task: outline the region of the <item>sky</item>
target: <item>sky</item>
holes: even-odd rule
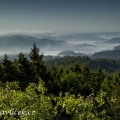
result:
[[[13,31],[17,30],[30,31],[46,31],[60,33],[74,33],[95,32],[120,32],[120,0],[0,0],[0,31]]]

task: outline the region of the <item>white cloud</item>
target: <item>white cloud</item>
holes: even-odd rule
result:
[[[44,31],[40,31],[32,30],[34,31],[21,30],[8,31],[4,31],[0,30],[0,35],[14,34],[28,34],[26,35],[35,34],[45,34],[43,35],[51,34],[55,34],[51,31],[47,31],[43,30]]]

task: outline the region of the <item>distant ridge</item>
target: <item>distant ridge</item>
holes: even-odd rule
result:
[[[112,49],[116,50],[120,50],[120,45],[116,46]]]
[[[84,54],[82,53],[74,53],[76,52],[69,50],[65,50],[67,51],[63,51],[58,54],[58,55],[62,56],[60,55],[65,56],[84,56]]]
[[[120,37],[116,37],[114,38],[113,38],[109,40],[104,41],[104,43],[114,44],[119,43],[120,43]]]
[[[45,55],[43,55],[43,60],[51,60],[55,58],[59,58],[59,56]],[[19,55],[17,54],[7,54],[9,60],[14,61],[14,60],[19,58],[17,56]],[[28,60],[30,60],[29,57],[29,53],[23,53]],[[2,60],[4,56],[5,55],[0,55],[0,60]]]
[[[24,52],[22,51],[23,49],[25,53],[25,50],[29,50],[32,46],[35,42],[36,43],[38,47],[43,48],[48,47],[48,46],[52,48],[55,47],[60,46],[65,43],[67,42],[60,40],[53,40],[44,38],[42,39],[37,38],[32,36],[20,34],[16,34],[14,35],[10,34],[8,35],[4,35],[0,36],[0,49],[1,51],[5,51],[4,53],[7,51],[15,51],[19,50],[20,52]]]
[[[112,50],[108,51],[98,52],[94,54],[93,54],[91,58],[102,58],[111,59],[115,60],[120,59],[120,50]]]

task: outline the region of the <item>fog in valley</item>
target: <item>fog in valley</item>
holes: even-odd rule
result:
[[[64,51],[68,50],[73,51],[77,53],[82,53],[88,55],[93,54],[100,51],[113,50],[114,47],[120,45],[120,34],[119,32],[115,32],[97,33],[76,33],[64,34],[60,34],[49,32],[45,32],[29,31],[31,32],[23,31],[16,31],[12,32],[8,32],[4,33],[5,32],[0,32],[0,55],[9,54],[17,54],[21,52],[25,53],[29,53],[29,52],[35,42],[40,49],[40,53],[42,53],[45,55],[51,55],[55,56],[62,51]],[[116,39],[117,37],[117,41]]]

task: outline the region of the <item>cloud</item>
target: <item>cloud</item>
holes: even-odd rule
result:
[[[38,31],[35,30],[31,31],[24,30],[20,30],[6,31],[0,30],[0,35],[14,34],[24,34],[28,35],[35,34],[41,34],[46,35],[53,34],[53,32],[51,31],[44,31],[46,30]]]
[[[27,37],[33,36],[30,40],[30,38],[27,40],[33,41],[33,37],[36,37],[41,39],[42,41],[39,45],[37,42],[38,47],[40,47],[40,51],[44,53],[42,54],[55,54],[61,52],[59,51],[67,50],[71,50],[80,52],[86,54],[102,51],[103,50],[112,49],[116,46],[112,44],[110,45],[106,43],[105,45],[103,42],[103,41],[107,39],[107,36],[117,35],[116,36],[120,35],[120,33],[97,33],[87,34],[89,33],[81,34],[58,34],[51,31],[47,31],[43,30],[44,31],[40,31],[32,30],[34,31],[20,30],[16,30],[12,31],[0,31],[0,35],[8,35],[25,34],[21,36],[28,35],[30,35]],[[13,46],[13,43],[6,42],[5,45],[8,47],[4,47],[2,44],[2,39],[1,41],[0,54],[3,54],[4,52],[9,53],[15,53],[16,50],[16,53],[20,51],[23,52],[29,52],[30,47],[32,46],[31,42],[21,45],[22,43],[22,41],[21,40],[19,45],[18,43],[18,47],[20,44],[22,47],[12,48],[14,47],[9,48],[12,43]],[[42,46],[45,41],[46,41],[46,46]],[[60,41],[65,41],[65,43],[60,44],[62,42]],[[88,44],[92,45],[93,46],[88,46]],[[51,43],[49,46],[49,42],[51,41]],[[54,44],[57,42],[58,44]],[[3,42],[5,42],[4,39]],[[99,45],[98,43],[99,40]],[[46,39],[43,39],[44,38]],[[95,46],[97,47],[94,47]]]

